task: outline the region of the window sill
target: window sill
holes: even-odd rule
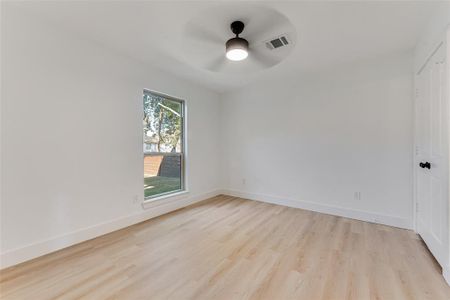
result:
[[[174,201],[179,200],[188,194],[190,192],[186,190],[182,190],[184,191],[181,191],[153,198],[145,199],[142,203],[142,207],[145,209],[152,208],[161,205],[170,203]]]

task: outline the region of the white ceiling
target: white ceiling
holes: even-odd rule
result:
[[[421,32],[433,13],[438,7],[438,3],[433,1],[373,1],[345,2],[339,1],[277,2],[256,2],[246,3],[242,1],[225,2],[215,1],[194,2],[190,1],[175,2],[129,1],[58,1],[37,1],[20,4],[60,26],[77,33],[126,55],[220,92],[243,86],[261,79],[269,80],[281,76],[292,76],[314,72],[361,60],[374,58],[413,49]],[[276,11],[287,18],[296,30],[296,45],[286,59],[271,68],[251,73],[240,73],[212,72],[196,65],[186,57],[182,46],[185,39],[186,25],[204,12],[217,14],[217,18],[208,17],[209,22],[223,22],[233,17],[228,14],[235,9],[237,15],[243,5],[263,6]],[[223,33],[223,44],[230,36],[230,30],[225,26]],[[247,20],[253,20],[251,14]]]

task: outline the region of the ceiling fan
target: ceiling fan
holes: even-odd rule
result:
[[[289,21],[282,15],[275,11],[260,6],[243,7],[239,8],[239,15],[230,23],[230,15],[236,14],[236,8],[232,7],[221,7],[222,11],[217,10],[217,8],[205,12],[187,23],[184,31],[182,44],[185,56],[190,63],[209,71],[225,73],[246,73],[261,70],[272,66],[278,63],[288,55],[294,43],[294,29]],[[278,49],[280,46],[270,44],[275,38],[281,46],[291,46]]]
[[[230,39],[226,42],[226,56],[229,60],[236,61],[240,61],[246,59],[248,56],[248,48],[249,44],[247,40],[238,36],[243,32],[245,26],[242,21],[235,21],[230,24],[231,31],[237,36]]]
[[[240,37],[239,35],[244,32],[245,25],[241,20],[237,20],[230,23],[230,28],[235,37],[228,39],[225,43],[225,40],[218,37],[213,38],[216,42],[220,42],[222,51],[207,65],[207,68],[214,71],[219,71],[224,67],[232,63],[247,60],[249,64],[255,64],[263,68],[271,66],[277,63],[276,58],[272,56],[270,52],[264,45],[264,41],[257,39],[260,33],[253,33],[247,38]],[[212,43],[213,39],[211,35],[205,42],[209,39]],[[207,38],[207,35],[202,37]]]

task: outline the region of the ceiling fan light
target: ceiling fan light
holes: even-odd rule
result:
[[[242,38],[237,37],[231,39],[227,41],[226,46],[226,55],[227,59],[234,61],[240,61],[246,59],[248,56],[248,41]]]
[[[239,61],[243,60],[248,57],[248,53],[246,50],[240,49],[232,49],[226,52],[226,57],[230,60],[235,61]]]

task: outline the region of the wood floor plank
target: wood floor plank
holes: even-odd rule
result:
[[[226,299],[305,299],[309,300],[322,299],[388,299],[421,299],[450,300],[450,288],[444,281],[439,267],[419,237],[411,231],[323,214],[227,196],[218,196],[197,204],[47,255],[13,267],[0,271],[0,299]]]

